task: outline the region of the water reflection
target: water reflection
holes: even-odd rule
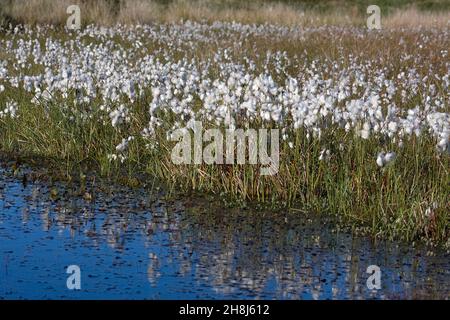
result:
[[[221,209],[214,203],[190,199],[167,201],[150,196],[144,190],[132,191],[122,187],[100,186],[87,186],[94,196],[92,200],[86,199],[76,185],[52,185],[36,182],[25,187],[17,180],[2,172],[0,183],[0,298],[127,298],[178,298],[183,299],[206,298],[310,299],[375,298],[447,298],[450,287],[449,260],[445,253],[437,251],[435,255],[427,256],[427,248],[415,249],[393,244],[373,244],[367,239],[337,232],[325,222],[303,217],[298,214],[249,212],[241,210]],[[67,291],[65,268],[71,264],[78,264],[82,271],[82,291]],[[382,273],[382,290],[372,291],[366,288],[366,268],[373,264],[380,266]]]

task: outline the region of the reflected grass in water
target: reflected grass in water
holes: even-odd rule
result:
[[[435,248],[432,255],[426,247],[411,248],[394,243],[373,243],[367,238],[356,237],[334,228],[325,220],[287,212],[253,212],[249,210],[225,209],[205,199],[181,199],[163,200],[162,195],[150,195],[143,189],[131,190],[122,186],[87,185],[88,190],[95,190],[95,197],[87,199],[80,194],[78,185],[32,181],[26,185],[3,170],[0,182],[0,280],[0,297],[4,299],[17,298],[113,298],[169,298],[180,299],[203,298],[319,299],[372,298],[448,298],[449,287],[448,254]],[[74,292],[65,289],[65,268],[70,264],[79,264],[82,271],[82,291]],[[382,290],[372,292],[366,288],[366,267],[372,264],[380,265],[382,272]],[[57,199],[51,196],[54,187],[59,191]]]

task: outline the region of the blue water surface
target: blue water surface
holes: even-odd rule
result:
[[[88,185],[55,183],[39,180],[26,183],[2,169],[0,173],[0,299],[349,299],[448,298],[450,289],[449,255],[443,250],[409,246],[396,243],[375,243],[368,238],[352,236],[349,232],[339,231],[332,223],[296,212],[266,213],[234,209],[225,209],[209,201],[192,199],[165,200],[142,189],[133,190],[117,186]],[[66,272],[69,265],[78,265],[81,271],[81,290],[69,290],[66,283],[69,276]],[[366,272],[369,265],[378,265],[381,271],[381,290],[369,289],[366,282],[370,275]]]

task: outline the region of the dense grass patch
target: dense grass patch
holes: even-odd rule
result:
[[[127,29],[120,27],[102,30],[93,26],[74,34],[48,29],[23,28],[15,33],[5,32],[0,36],[0,85],[4,86],[0,96],[0,150],[10,154],[43,158],[68,176],[88,168],[96,174],[119,179],[123,176],[158,180],[173,192],[196,191],[215,195],[236,205],[258,204],[265,207],[290,208],[334,215],[337,220],[359,232],[380,238],[399,239],[411,242],[420,240],[449,245],[449,199],[448,108],[448,31],[436,29],[426,30],[394,30],[370,33],[358,28],[322,27],[305,30],[268,26],[264,27],[224,24],[220,27],[203,24],[169,24]],[[285,136],[280,143],[280,165],[277,175],[260,176],[260,165],[175,165],[170,158],[174,143],[166,138],[173,129],[185,127],[190,119],[203,120],[206,127],[225,128],[217,110],[224,105],[232,111],[238,128],[279,128]],[[395,160],[381,167],[377,162],[378,153],[395,153]],[[265,98],[273,105],[268,120],[264,118]],[[118,146],[129,137],[133,137],[123,151],[118,151]],[[361,133],[367,124],[371,133],[366,138]],[[232,82],[246,78],[240,89]],[[118,123],[113,119],[124,107]],[[245,104],[255,100],[255,110]],[[444,123],[435,126],[432,117]],[[112,90],[117,90],[117,98],[113,98]],[[215,100],[208,102],[208,94]]]

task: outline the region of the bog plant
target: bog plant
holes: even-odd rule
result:
[[[359,231],[379,237],[412,241],[420,239],[437,243],[449,243],[449,138],[450,132],[449,95],[449,28],[382,29],[376,32],[356,27],[323,26],[310,28],[216,22],[210,24],[187,21],[181,23],[104,27],[90,25],[76,32],[63,32],[50,26],[20,26],[1,32],[0,41],[0,150],[12,154],[46,158],[69,174],[86,165],[104,176],[138,176],[142,173],[165,184],[169,190],[207,192],[242,202],[262,203],[269,206],[297,208],[334,215],[341,222]],[[172,153],[178,142],[171,139],[178,131],[194,135],[193,125],[202,122],[202,133],[213,129],[225,136],[229,128],[279,131],[279,161],[275,175],[260,174],[264,163],[250,161],[248,153],[242,163],[221,161],[178,163],[172,159]],[[202,151],[208,146],[208,141],[200,141]],[[195,148],[194,141],[190,140],[192,156]]]

